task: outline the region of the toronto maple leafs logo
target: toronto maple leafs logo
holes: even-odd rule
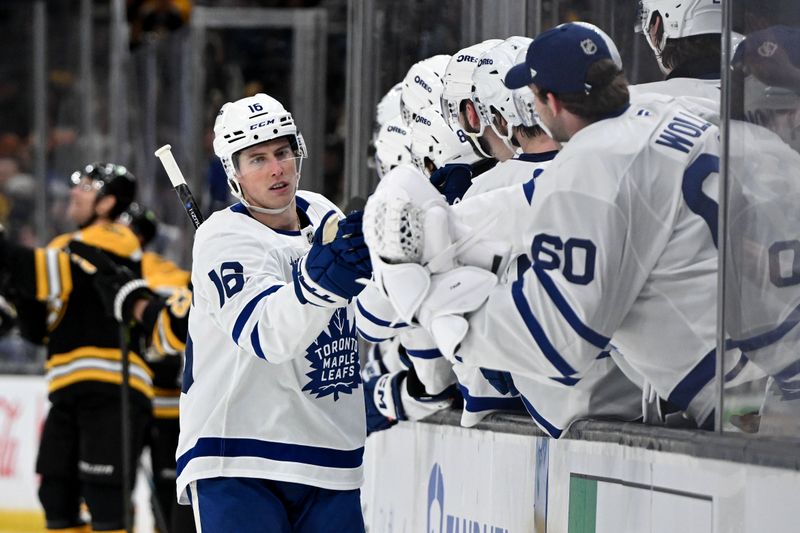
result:
[[[337,402],[340,394],[349,394],[361,384],[357,341],[356,336],[355,321],[350,308],[339,308],[333,315],[328,325],[307,349],[306,358],[310,363],[312,370],[306,374],[311,380],[301,389],[321,398],[333,394],[333,400]]]

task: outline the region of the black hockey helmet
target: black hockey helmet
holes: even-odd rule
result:
[[[128,225],[141,241],[143,248],[149,244],[157,234],[158,224],[158,219],[153,211],[134,201],[121,217],[122,221]]]
[[[116,197],[116,204],[109,215],[112,220],[117,218],[128,209],[136,194],[136,179],[124,166],[111,163],[92,163],[72,173],[70,180],[72,185],[78,185],[82,177],[87,177],[91,179],[97,192],[97,199],[110,195]]]

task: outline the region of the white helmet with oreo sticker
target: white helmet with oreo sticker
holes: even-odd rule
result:
[[[286,136],[295,155],[299,159],[297,173],[298,181],[300,176],[300,168],[303,158],[307,157],[306,147],[302,136],[298,131],[291,114],[275,99],[262,93],[224,104],[215,120],[213,148],[215,153],[220,159],[227,176],[229,186],[233,195],[247,205],[238,178],[238,172],[234,156],[239,152],[249,147]],[[285,208],[278,210],[266,210],[265,212],[283,212]]]

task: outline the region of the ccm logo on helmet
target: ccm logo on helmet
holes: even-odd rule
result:
[[[414,79],[415,83],[416,83],[425,89],[427,92],[432,93],[432,89],[421,77],[417,75]]]
[[[417,123],[421,123],[427,126],[431,126],[432,125],[431,121],[424,117],[419,115],[418,114],[415,118],[415,122]]]
[[[402,135],[407,135],[407,132],[403,129],[396,126],[390,126],[387,128],[387,132],[398,133]]]
[[[464,54],[457,56],[456,62],[462,62],[466,61],[468,62],[475,63],[479,61],[476,57],[465,54]]]
[[[484,65],[493,65],[493,60],[489,58],[484,58],[479,61],[478,67],[480,67]]]
[[[251,125],[249,129],[254,130],[263,127],[267,125],[275,123],[275,119],[271,119],[269,120],[264,121]]]

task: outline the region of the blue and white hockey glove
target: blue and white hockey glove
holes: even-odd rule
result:
[[[430,177],[431,182],[436,188],[445,198],[448,204],[452,205],[459,202],[472,184],[472,168],[470,164],[455,163],[444,165],[436,170]]]
[[[355,280],[364,278],[369,279],[372,271],[368,250],[361,229],[361,212],[353,212],[340,222],[334,211],[330,211],[323,217],[314,235],[311,249],[293,267],[293,277],[295,292],[301,303],[325,307],[342,307],[363,290],[364,285]]]

